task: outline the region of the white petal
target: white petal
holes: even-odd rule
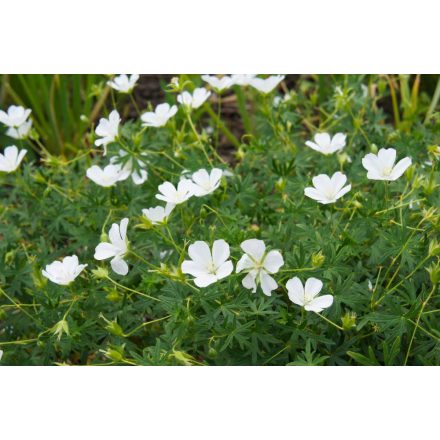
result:
[[[347,180],[346,176],[340,172],[335,172],[331,178],[331,185],[334,193],[336,193],[340,191],[345,184]]]
[[[317,296],[321,290],[323,286],[323,285],[322,281],[316,278],[312,277],[308,278],[305,284],[304,290],[305,292],[305,296],[309,298]]]
[[[394,167],[392,171],[391,176],[393,180],[396,180],[403,175],[403,174],[406,170],[411,164],[412,162],[410,158],[409,157],[405,157],[397,163]]]
[[[277,288],[278,286],[276,282],[273,277],[272,277],[263,270],[260,273],[260,284],[264,294],[267,296],[271,296],[271,292]]]
[[[330,307],[333,303],[333,296],[331,295],[324,295],[314,299],[306,305],[305,305],[304,309],[308,311],[311,311],[319,313],[320,312],[324,309]]]
[[[256,274],[253,270],[252,272],[250,272],[243,278],[242,283],[243,287],[248,288],[246,289],[251,289],[254,294],[256,291],[257,286],[256,285]]]
[[[217,268],[216,273],[216,275],[218,279],[222,279],[228,276],[232,273],[233,269],[233,264],[231,260],[224,262],[221,266]]]
[[[110,243],[105,242],[101,242],[95,249],[94,259],[98,260],[102,260],[107,259],[113,257],[118,253],[118,249]]]
[[[207,243],[203,241],[197,241],[190,245],[188,249],[188,253],[190,257],[193,261],[197,262],[205,266],[212,261],[211,252],[209,247]]]
[[[280,268],[284,263],[283,257],[282,256],[280,252],[276,250],[271,250],[273,251],[268,252],[264,260],[264,264],[263,265],[265,270],[269,273],[277,273]]]
[[[230,254],[229,244],[224,240],[216,240],[213,245],[212,252],[212,259],[215,266],[217,267],[221,265],[229,258]]]
[[[379,150],[378,155],[379,162],[381,163],[383,169],[384,168],[392,168],[394,165],[396,158],[396,150],[392,148],[387,149],[383,148]]]
[[[288,296],[291,301],[295,304],[302,306],[304,305],[304,289],[302,284],[299,278],[298,277],[294,277],[294,278],[289,279],[287,283],[286,282],[286,287],[288,291]]]
[[[123,276],[127,274],[129,269],[127,263],[121,258],[116,258],[118,257],[111,259],[111,266],[114,272],[118,274]]]
[[[255,267],[255,262],[253,262],[247,254],[244,254],[240,259],[237,264],[236,269],[237,274],[243,270],[248,269]]]
[[[194,279],[194,282],[197,287],[205,287],[216,282],[217,281],[217,277],[215,275],[211,274],[205,274],[203,275],[198,277]]]
[[[201,264],[201,263],[190,260],[186,260],[182,262],[181,269],[182,273],[187,274],[189,274],[195,277],[200,277],[207,274],[207,269],[206,264]]]
[[[264,241],[256,239],[249,239],[244,241],[243,241],[240,246],[243,251],[251,257],[257,262],[260,262],[265,252],[266,247]]]

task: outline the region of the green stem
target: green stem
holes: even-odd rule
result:
[[[404,363],[404,365],[407,365],[407,363],[410,353],[417,329],[419,328],[419,324],[421,317],[422,314],[426,306],[434,293],[436,289],[436,285],[433,285],[433,286],[428,296],[424,302],[422,303],[422,307],[421,307],[416,320],[415,325],[410,341],[407,351]]]
[[[334,322],[327,318],[323,315],[317,312],[315,312],[315,313],[328,323],[332,325],[338,329],[342,331],[344,331],[344,328],[340,326]]]
[[[119,283],[108,276],[107,275],[106,279],[113,283],[116,286],[123,289],[128,291],[139,295],[153,300],[155,301],[162,302],[159,299],[143,293],[125,286]]]

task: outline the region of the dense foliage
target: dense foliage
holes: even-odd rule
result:
[[[1,363],[11,365],[87,364],[174,365],[440,365],[439,230],[439,170],[440,116],[432,106],[433,90],[419,91],[420,77],[351,76],[300,77],[288,91],[285,85],[267,95],[249,86],[234,85],[221,95],[213,92],[208,101],[192,112],[181,107],[164,127],[143,127],[140,118],[123,119],[118,138],[108,144],[105,158],[101,147],[94,147],[94,126],[75,144],[77,151],[61,155],[48,153],[36,130],[29,139],[18,141],[2,136],[2,148],[14,144],[29,151],[20,167],[14,173],[0,173],[0,347],[4,352]],[[196,287],[191,276],[180,271],[190,243],[223,239],[229,244],[234,267],[243,254],[239,244],[250,238],[263,239],[268,249],[280,250],[285,264],[273,275],[279,286],[267,297],[258,286],[256,293],[242,286],[243,273],[234,273],[204,288]],[[164,180],[177,185],[182,175],[216,167],[224,170],[220,187],[205,197],[193,197],[174,208],[166,225],[153,225],[142,215],[142,209],[160,205],[155,196]],[[95,246],[108,240],[109,227],[127,217],[130,252],[125,257],[130,269],[126,277],[114,273],[108,261],[94,260]],[[127,154],[118,160],[147,168],[148,179],[139,186],[129,178],[105,189],[86,177],[86,170],[95,164],[104,167],[122,148]],[[369,180],[361,158],[383,147],[395,147],[398,159],[409,156],[413,163],[397,181]],[[311,276],[323,281],[322,293],[334,295],[333,305],[318,314],[290,302],[285,283],[295,275],[303,282]],[[335,203],[321,204],[303,194],[315,175],[344,172],[352,189]],[[68,286],[56,285],[43,276],[42,268],[56,260],[74,253],[87,268]],[[347,134],[347,146],[335,154],[324,155],[304,145],[319,132]],[[233,135],[219,108],[221,99],[237,102],[244,128],[242,137]],[[199,77],[181,77],[178,84],[166,86],[166,101],[175,105],[177,93],[204,85]],[[117,96],[103,107],[101,116],[107,116],[116,104]],[[149,104],[136,102],[143,112]]]

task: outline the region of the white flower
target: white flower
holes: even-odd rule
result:
[[[207,100],[212,93],[204,88],[196,88],[191,95],[187,90],[178,95],[177,100],[179,103],[189,108],[195,109],[200,107]]]
[[[47,278],[54,283],[61,285],[68,285],[75,280],[76,277],[83,271],[87,264],[79,264],[78,257],[75,255],[65,257],[62,261],[56,261],[46,266],[45,270],[42,270],[42,274]]]
[[[19,151],[17,147],[14,145],[6,147],[3,154],[0,153],[0,172],[4,172],[9,173],[14,171],[17,169],[27,152],[27,150],[23,149]]]
[[[279,251],[273,250],[266,254],[266,249],[265,244],[262,240],[254,239],[249,239],[241,243],[240,247],[245,253],[237,263],[236,272],[238,273],[244,270],[248,273],[242,281],[242,285],[246,288],[251,289],[255,294],[258,284],[260,284],[264,294],[270,297],[272,291],[278,287],[277,283],[269,274],[277,273],[280,268],[284,263],[283,257]]]
[[[178,182],[177,188],[169,182],[164,182],[163,184],[159,185],[158,189],[161,194],[156,194],[156,198],[175,205],[182,203],[189,199],[193,194],[193,182],[188,179],[183,179]]]
[[[25,122],[21,125],[17,127],[9,127],[6,132],[6,135],[12,138],[17,139],[24,139],[27,137],[32,126],[32,120],[30,120]]]
[[[107,152],[106,146],[110,143],[114,141],[118,135],[119,124],[121,120],[119,113],[114,109],[110,114],[108,119],[104,118],[101,118],[98,125],[95,130],[96,135],[101,137],[101,139],[95,139],[95,145],[98,146],[104,145],[104,156]]]
[[[264,79],[262,78],[254,78],[250,81],[250,85],[252,86],[261,92],[267,94],[271,92],[284,80],[285,76],[283,75],[274,75],[272,76],[268,76],[270,77]]]
[[[121,181],[126,179],[130,176],[131,170],[124,169],[119,165],[110,164],[103,169],[96,165],[94,165],[86,170],[86,174],[88,178],[97,184],[104,187],[108,187],[113,186],[116,182]]]
[[[217,281],[226,277],[232,273],[233,269],[232,261],[228,260],[230,255],[229,245],[223,240],[215,240],[212,249],[212,253],[206,241],[197,241],[188,247],[188,253],[191,259],[183,261],[181,268],[182,272],[194,276],[194,282],[197,287],[205,287]]]
[[[411,159],[408,157],[403,158],[395,165],[396,155],[396,150],[392,148],[387,149],[381,148],[377,155],[370,153],[365,156],[362,160],[362,164],[367,171],[367,178],[373,180],[381,180],[394,181],[398,179],[412,163]]]
[[[133,183],[137,185],[143,184],[148,178],[148,173],[145,168],[146,168],[145,163],[141,160],[137,160],[139,170],[133,170],[133,158],[128,159],[124,165],[119,164],[120,159],[127,155],[127,152],[123,150],[119,150],[119,157],[115,156],[110,159],[110,163],[122,167],[121,172],[121,177],[118,179],[119,181],[127,179],[131,175]]]
[[[224,76],[220,78],[216,76],[210,75],[202,75],[202,80],[206,82],[217,91],[220,92],[231,87],[234,83],[233,79],[229,76]]]
[[[120,225],[113,223],[109,231],[109,235],[110,243],[106,242],[101,242],[95,249],[94,259],[103,260],[110,258],[112,258],[111,263],[112,270],[119,275],[126,275],[128,272],[128,266],[123,258],[128,251],[127,228],[129,222],[128,218],[121,219]]]
[[[314,150],[326,155],[331,154],[344,148],[346,144],[346,135],[342,133],[336,133],[332,139],[328,133],[317,133],[314,137],[314,142],[310,141],[306,141],[306,145]]]
[[[3,350],[0,350],[0,362],[3,356],[3,352],[4,354]]]
[[[121,74],[121,75],[114,77],[113,80],[108,81],[107,84],[114,89],[122,93],[129,93],[135,86],[139,78],[139,74],[133,74],[129,76],[125,74]]]
[[[0,111],[0,122],[9,127],[17,128],[24,124],[29,116],[32,110],[19,106],[12,105],[8,108],[7,113],[3,111]]]
[[[178,109],[176,105],[171,106],[167,103],[163,103],[156,106],[154,112],[146,112],[141,115],[141,119],[144,126],[153,127],[160,127],[165,125],[169,119],[175,115]]]
[[[154,225],[166,222],[175,205],[168,202],[165,207],[161,206],[157,206],[153,208],[143,209],[142,212],[145,217]]]
[[[303,307],[307,311],[312,311],[318,313],[324,309],[330,307],[333,303],[333,295],[328,295],[318,296],[323,286],[323,284],[321,280],[314,278],[308,278],[304,286],[298,277],[294,277],[286,283],[289,298],[293,303]]]
[[[233,81],[233,84],[242,86],[246,86],[251,84],[251,81],[257,76],[254,74],[232,74],[231,77]]]
[[[368,289],[369,291],[373,291],[373,287],[372,283],[370,279],[368,279],[367,286],[368,284]]]
[[[336,172],[331,178],[327,175],[323,174],[317,176],[312,179],[314,187],[309,187],[305,188],[304,192],[306,196],[324,204],[334,203],[338,199],[351,190],[351,185],[344,186],[347,180],[346,176],[340,172]]]
[[[219,186],[221,182],[221,178],[223,173],[221,169],[213,168],[209,174],[206,169],[201,169],[192,174],[193,186],[193,192],[196,197],[204,196],[209,194],[216,190]]]

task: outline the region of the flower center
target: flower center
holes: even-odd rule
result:
[[[392,167],[385,167],[383,170],[383,175],[388,176],[390,176],[392,172]]]
[[[207,270],[210,274],[214,274],[215,276],[216,272],[216,268],[217,269],[213,262],[211,262],[213,261],[209,262],[207,266]]]

